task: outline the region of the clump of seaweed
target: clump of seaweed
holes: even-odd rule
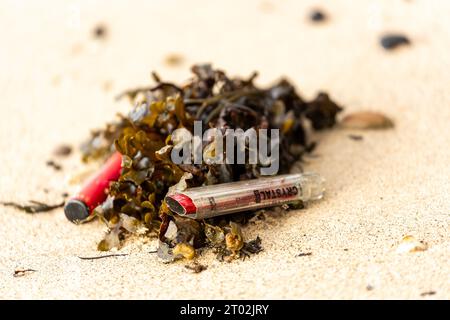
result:
[[[259,88],[254,83],[256,73],[245,79],[228,77],[223,71],[214,69],[208,64],[192,66],[193,77],[183,85],[164,82],[153,72],[155,85],[126,91],[117,98],[127,97],[133,106],[127,116],[120,115],[117,121],[107,124],[103,130],[93,131],[90,139],[82,145],[83,161],[105,159],[116,150],[123,155],[122,170],[119,180],[111,184],[106,201],[94,211],[107,224],[109,231],[99,245],[99,250],[109,250],[114,247],[119,247],[122,239],[128,234],[157,234],[160,241],[159,256],[168,262],[178,258],[193,259],[199,247],[213,247],[220,259],[232,259],[257,253],[262,250],[260,237],[247,243],[242,234],[240,226],[250,219],[254,213],[240,213],[229,216],[197,221],[175,215],[170,210],[164,200],[167,193],[176,189],[250,179],[259,177],[259,170],[265,164],[218,164],[213,162],[198,164],[174,164],[170,156],[173,146],[183,139],[182,130],[193,132],[193,122],[199,120],[203,122],[203,128],[215,128],[224,132],[228,129],[280,129],[280,173],[289,172],[290,166],[315,146],[308,139],[305,123],[309,121],[314,131],[332,127],[335,123],[336,114],[342,109],[324,93],[320,93],[313,101],[304,101],[290,82],[284,79],[269,88]],[[214,146],[214,140],[202,142],[203,153],[208,154]]]

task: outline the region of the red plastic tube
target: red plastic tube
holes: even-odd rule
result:
[[[122,155],[116,151],[98,172],[89,179],[80,191],[66,203],[64,210],[66,217],[73,222],[84,220],[91,214],[94,209],[106,199],[107,195],[107,191],[112,181],[118,180],[121,171]]]

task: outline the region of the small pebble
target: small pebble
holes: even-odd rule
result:
[[[53,150],[53,154],[56,156],[66,156],[70,155],[72,151],[72,147],[68,145],[64,144],[58,146]]]
[[[356,141],[360,141],[363,140],[363,136],[359,135],[355,135],[351,134],[347,136],[349,137],[349,138]]]
[[[360,112],[355,112],[348,115],[344,117],[340,123],[341,127],[348,129],[385,129],[394,127],[394,122],[390,118],[383,114],[378,112],[366,111],[358,111]]]
[[[397,253],[409,253],[416,252],[425,251],[428,249],[428,245],[424,241],[420,241],[418,240],[414,237],[410,235],[405,235],[402,239],[400,243],[397,248]]]
[[[174,53],[170,54],[165,57],[165,64],[169,66],[177,66],[181,65],[184,61],[184,57],[178,54]]]
[[[384,49],[388,50],[392,50],[400,46],[404,45],[408,45],[410,44],[410,40],[405,36],[400,34],[389,34],[381,37],[380,43]]]
[[[93,36],[98,39],[106,37],[107,33],[107,28],[103,25],[100,24],[96,26],[93,31]]]
[[[50,160],[46,162],[46,165],[53,168],[54,170],[59,171],[62,169],[62,166],[58,164],[52,160]]]
[[[311,12],[309,18],[310,16],[310,20],[314,22],[321,22],[325,21],[327,17],[326,17],[325,13],[317,9]]]
[[[262,1],[264,2],[261,2],[259,8],[262,12],[269,13],[273,12],[274,10],[274,5],[270,2],[266,1]]]
[[[108,81],[103,82],[102,87],[103,90],[106,91],[106,92],[111,90],[112,86],[113,86],[112,81],[106,80]]]

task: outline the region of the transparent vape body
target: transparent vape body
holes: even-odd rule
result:
[[[165,199],[171,210],[178,214],[197,219],[203,219],[226,214],[275,206],[303,201],[317,200],[322,198],[325,190],[324,180],[318,173],[302,173],[260,178],[256,179],[199,187],[188,189],[182,192],[179,195],[169,196]]]

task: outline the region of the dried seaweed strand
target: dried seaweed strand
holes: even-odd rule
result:
[[[53,205],[49,205],[38,201],[32,200],[28,201],[33,204],[25,205],[14,202],[0,202],[1,205],[12,207],[25,212],[28,213],[36,213],[52,211],[52,210],[63,207],[66,201],[62,201],[61,203]]]
[[[96,260],[100,259],[114,257],[127,256],[130,254],[111,254],[107,255],[98,256],[90,257],[84,257],[78,256],[79,259],[84,260]]]

